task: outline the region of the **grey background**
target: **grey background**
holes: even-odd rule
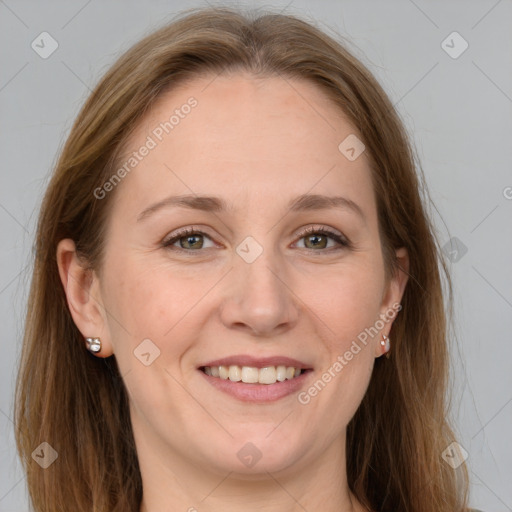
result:
[[[471,504],[488,512],[512,511],[512,444],[510,440],[512,421],[512,167],[512,4],[511,0],[453,1],[397,0],[387,2],[332,0],[247,3],[241,5],[267,7],[312,19],[334,36],[337,32],[351,40],[349,48],[371,69],[395,103],[417,148],[435,206],[432,213],[442,244],[456,236],[468,250],[452,257],[451,268],[455,286],[455,341],[452,345],[454,394],[452,416],[461,444],[468,453],[471,476]],[[2,330],[2,355],[0,365],[0,511],[27,511],[28,505],[24,476],[15,451],[12,419],[12,396],[30,273],[29,261],[39,203],[53,165],[78,111],[92,87],[120,53],[181,10],[207,3],[168,1],[28,1],[0,0],[0,117],[1,121],[0,222],[2,243],[0,250],[0,323]],[[48,59],[42,59],[30,46],[42,31],[48,31],[60,46]],[[470,44],[458,58],[451,58],[440,45],[455,30]]]

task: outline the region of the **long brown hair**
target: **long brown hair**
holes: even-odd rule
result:
[[[451,304],[451,282],[425,206],[425,181],[401,121],[390,100],[370,72],[343,45],[309,23],[294,16],[269,13],[257,16],[226,8],[208,8],[189,11],[139,42],[117,61],[98,84],[79,113],[60,156],[42,203],[38,224],[33,274],[15,400],[16,445],[26,472],[30,498],[37,512],[90,512],[138,512],[142,494],[142,484],[131,426],[127,394],[114,357],[96,358],[85,350],[82,336],[72,320],[59,277],[56,256],[57,243],[64,238],[73,238],[81,255],[93,269],[101,269],[103,232],[114,192],[99,200],[94,193],[117,169],[119,153],[143,115],[163,92],[200,74],[242,70],[256,75],[306,79],[318,86],[343,111],[362,138],[370,159],[387,274],[397,269],[393,249],[406,246],[410,259],[409,278],[402,301],[403,309],[394,322],[391,332],[393,347],[390,359],[377,359],[366,395],[347,429],[347,470],[349,487],[364,505],[383,512],[464,512],[467,506],[468,474],[464,463],[455,470],[442,459],[443,450],[456,439],[448,423],[448,358],[446,306]],[[60,456],[44,471],[30,455],[42,442],[48,442]],[[442,273],[447,284],[448,302],[444,298]]]

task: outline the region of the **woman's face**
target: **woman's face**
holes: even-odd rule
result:
[[[99,335],[103,343],[102,356],[114,354],[130,397],[131,415],[139,457],[163,467],[175,462],[184,471],[185,463],[219,474],[277,472],[306,468],[331,453],[337,465],[344,454],[345,432],[367,389],[375,359],[383,353],[382,334],[388,334],[407,279],[403,273],[386,282],[369,161],[351,125],[314,84],[278,77],[258,79],[246,74],[201,77],[161,97],[131,137],[118,177],[96,194],[115,194],[107,231],[104,264],[92,283],[89,321],[77,320],[84,336]],[[302,369],[301,375],[292,379],[290,366]],[[407,267],[406,254],[398,252],[402,265]]]

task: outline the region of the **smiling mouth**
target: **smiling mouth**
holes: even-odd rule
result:
[[[292,380],[303,374],[311,371],[311,369],[303,369],[290,366],[278,365],[280,366],[269,366],[260,368],[247,366],[230,365],[230,366],[223,365],[219,366],[205,366],[198,368],[207,375],[212,377],[235,382],[240,382],[250,384],[273,384],[287,380]]]

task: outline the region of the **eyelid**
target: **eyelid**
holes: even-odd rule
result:
[[[315,234],[319,233],[327,236],[334,240],[338,245],[338,247],[332,247],[328,249],[320,250],[305,248],[308,251],[322,253],[320,252],[328,253],[334,250],[345,249],[351,249],[353,246],[349,239],[341,232],[332,228],[322,225],[310,226],[301,230],[295,234],[296,241],[301,239],[310,234]],[[189,226],[184,228],[179,229],[170,235],[166,236],[161,243],[162,247],[171,249],[180,252],[188,254],[196,252],[197,253],[204,252],[204,250],[189,250],[173,246],[179,239],[186,236],[199,235],[207,237],[215,244],[214,238],[202,229],[196,226]]]
[[[207,233],[204,229],[196,226],[189,226],[187,227],[178,229],[178,230],[170,234],[165,236],[161,243],[162,246],[169,246],[173,243],[186,236],[196,235],[202,235],[207,237],[213,241],[213,237]],[[192,252],[191,250],[186,252]],[[177,248],[178,250],[181,248]],[[181,249],[185,251],[187,250]]]
[[[314,234],[319,233],[324,234],[336,240],[339,244],[351,247],[352,245],[350,241],[342,232],[332,228],[322,225],[315,226],[310,226],[301,231],[296,235],[299,239],[310,234]]]

